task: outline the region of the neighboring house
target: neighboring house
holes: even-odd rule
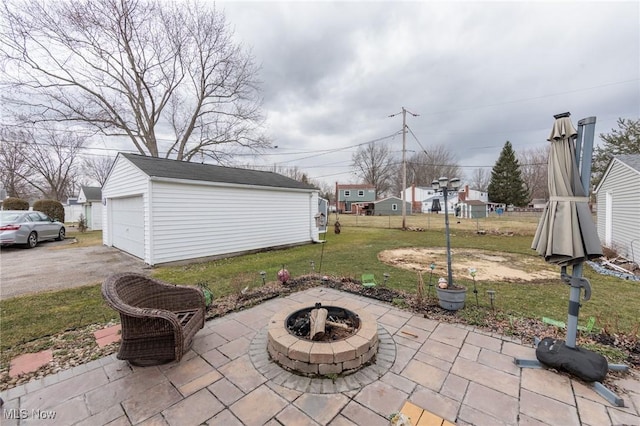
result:
[[[417,187],[413,185],[405,190],[405,200],[412,202],[413,212],[422,212],[426,213],[438,210],[434,210],[439,204],[441,213],[444,213],[443,198],[441,193],[436,193],[432,187]],[[466,185],[459,190],[457,194],[452,194],[448,196],[449,207],[454,213],[456,204],[463,201],[472,200],[481,201],[488,204],[488,192],[470,189],[468,185]]]
[[[201,258],[223,257],[266,249],[309,243],[319,240],[316,219],[318,211],[318,190],[312,186],[272,172],[218,166],[119,153],[102,188],[102,196],[105,202],[103,213],[103,243],[120,249],[142,259],[150,265]]]
[[[336,183],[336,190],[337,208],[339,213],[360,213],[368,210],[372,207],[372,203],[376,200],[376,191],[374,186],[363,184],[340,184]]]
[[[420,212],[427,212],[427,210],[423,210],[423,200],[424,200],[434,195],[435,191],[432,187],[418,187],[414,184],[410,187],[405,189],[405,201],[410,202],[412,206],[412,210],[417,213]]]
[[[484,218],[488,216],[489,212],[489,204],[483,201],[477,200],[465,200],[467,201],[462,201],[456,206],[457,212],[457,216],[463,218]]]
[[[87,228],[93,230],[102,230],[102,212],[103,208],[102,199],[102,189],[99,187],[94,187],[82,186],[78,198],[78,203],[82,205],[83,209],[82,213],[85,218]]]
[[[73,223],[78,222],[80,216],[83,210],[82,206],[78,202],[77,197],[69,197],[65,205],[63,205],[64,210],[65,214],[65,222]]]
[[[437,193],[428,197],[422,201],[422,213],[435,213],[444,214],[444,198],[442,193]],[[448,210],[449,214],[455,214],[455,208],[459,201],[457,193],[453,192],[450,192],[447,198],[448,206]]]
[[[465,187],[459,190],[458,196],[460,201],[473,200],[484,201],[482,202],[489,203],[488,193],[486,191],[482,191],[470,189],[468,185],[463,186]]]
[[[620,155],[614,157],[610,163],[595,191],[597,199],[597,228],[599,237],[603,245],[613,249],[621,256],[636,263],[640,263],[640,154]]]
[[[392,196],[378,201],[374,202],[373,215],[380,216],[402,215],[402,202],[401,198],[395,197]],[[410,201],[406,201],[406,212],[407,216],[412,214],[412,206]]]

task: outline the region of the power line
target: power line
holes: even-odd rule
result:
[[[419,141],[417,137],[409,126],[407,126],[407,127],[409,131],[412,135],[424,153],[428,156],[430,156],[429,155],[426,150],[422,145],[420,141]]]
[[[340,148],[323,150],[317,151],[319,153],[313,155],[292,159],[279,162],[279,164],[290,163],[288,162],[298,161],[310,158],[314,158],[319,156],[338,152],[357,147],[377,142],[385,140],[391,138],[395,137],[398,133],[398,132],[393,133],[393,134],[372,140],[352,145]]]

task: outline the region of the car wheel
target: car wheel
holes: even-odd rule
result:
[[[66,228],[62,227],[59,232],[58,237],[56,239],[57,241],[61,241],[65,239],[65,229]]]
[[[32,248],[36,247],[37,243],[37,235],[35,232],[31,232],[28,237],[26,247],[28,248]]]

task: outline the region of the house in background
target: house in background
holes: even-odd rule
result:
[[[422,213],[435,213],[444,214],[444,198],[442,193],[434,193],[422,201]],[[457,192],[450,192],[447,198],[448,208],[449,214],[455,214],[455,208],[459,201]]]
[[[465,185],[463,188],[459,189],[458,194],[459,201],[474,200],[481,201],[487,203],[489,202],[488,196],[488,192],[470,189],[469,185]]]
[[[372,214],[376,216],[383,216],[402,215],[402,201],[400,198],[392,196],[381,200],[379,200],[373,203],[373,210]],[[412,212],[412,203],[406,200],[406,214],[411,216]]]
[[[77,200],[78,204],[82,204],[82,213],[85,218],[87,228],[93,230],[102,230],[102,189],[99,187],[82,186]]]
[[[423,210],[423,200],[431,197],[436,193],[432,187],[422,187],[412,184],[411,187],[405,188],[405,200],[411,203],[412,207],[412,211],[416,213],[422,212],[426,212],[426,210]]]
[[[339,213],[365,213],[373,208],[373,203],[376,199],[376,190],[374,186],[366,184],[340,184],[336,183],[336,192],[337,208]]]
[[[82,205],[78,203],[77,197],[68,197],[66,202],[63,206],[65,214],[65,222],[75,223],[79,221],[79,218],[83,211]]]
[[[632,155],[618,155],[613,158],[595,190],[597,201],[597,228],[599,237],[602,244],[614,250],[621,256],[640,265],[640,153]]]
[[[225,257],[268,249],[309,243],[318,241],[318,188],[272,172],[227,167],[119,153],[102,188],[102,196],[105,202],[103,213],[103,244],[119,248],[143,260],[150,265],[179,261]]]
[[[436,193],[432,187],[421,187],[413,185],[409,188],[405,189],[405,200],[411,202],[414,213],[421,212],[425,213],[434,212],[444,213],[443,197],[441,193]],[[480,201],[487,205],[488,201],[488,194],[486,191],[472,190],[467,184],[463,188],[459,189],[457,193],[451,193],[448,197],[448,209],[453,214],[458,203],[471,200],[476,201]],[[474,203],[474,211],[478,214],[480,208],[478,203]],[[466,207],[470,215],[471,207]]]

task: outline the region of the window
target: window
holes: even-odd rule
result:
[[[358,197],[364,197],[364,190],[358,190]]]
[[[398,209],[398,205],[394,203],[394,204],[391,205],[392,212],[393,211],[397,211]]]
[[[350,190],[345,190],[344,192],[344,196],[346,197],[350,197]]]

